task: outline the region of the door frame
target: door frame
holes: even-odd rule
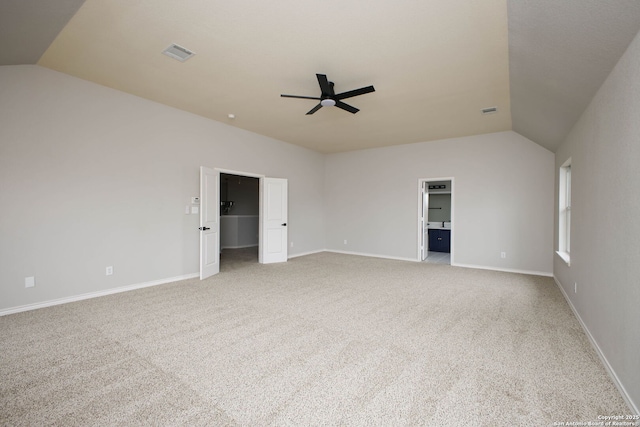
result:
[[[419,178],[417,188],[417,227],[418,233],[416,258],[418,262],[422,262],[421,255],[421,242],[423,230],[421,218],[422,214],[422,206],[423,202],[422,189],[425,183],[437,181],[451,181],[451,221],[452,225],[451,230],[450,255],[450,265],[454,265],[454,235],[456,227],[454,219],[455,217],[455,177],[435,177],[431,178]],[[426,222],[428,222],[428,211],[427,214]]]
[[[427,181],[422,181],[420,185],[419,218],[419,228],[421,231],[418,238],[418,250],[419,248],[418,261],[424,261],[428,256],[428,250],[429,246],[428,237],[428,231],[425,224],[428,222],[428,209],[429,201],[428,190],[426,187]],[[425,231],[427,236],[425,239]]]
[[[263,212],[263,198],[260,192],[259,195],[258,239],[258,262],[262,264],[263,258],[263,249],[264,239],[262,238],[263,234],[262,218]],[[221,173],[254,178],[259,178],[259,188],[263,187],[265,175],[261,174],[252,173],[214,167],[214,169],[218,175],[218,182],[220,182],[220,175]],[[218,236],[220,236],[220,220],[218,223]],[[215,190],[220,193],[220,187]]]

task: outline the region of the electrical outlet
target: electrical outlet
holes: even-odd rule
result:
[[[25,288],[30,288],[35,286],[35,277],[31,276],[32,277],[26,277],[25,280]]]
[[[292,248],[294,247],[294,243],[292,241],[290,244],[291,249]]]
[[[506,252],[501,252],[500,256],[501,256],[502,259],[505,259],[506,257]]]
[[[188,205],[186,205],[185,210],[185,214],[190,214],[190,206]]]
[[[344,241],[344,245],[347,245],[347,241],[346,238]]]
[[[107,266],[106,269],[106,275],[108,276],[113,275],[113,267],[111,266]]]

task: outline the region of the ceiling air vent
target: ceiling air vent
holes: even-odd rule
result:
[[[481,111],[483,115],[497,113],[497,107],[491,107],[487,108],[483,108]]]
[[[176,44],[172,44],[163,51],[162,53],[168,56],[183,62],[192,57],[195,53],[183,47]]]

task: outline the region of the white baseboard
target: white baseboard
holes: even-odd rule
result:
[[[549,277],[553,277],[553,273],[525,270],[511,269],[474,265],[453,263],[450,265],[465,268],[471,268],[505,272],[522,274],[535,275]],[[347,251],[333,250],[328,249],[323,251],[342,254],[362,256],[378,258],[414,262],[421,262],[420,260],[413,258],[395,257],[375,254]],[[322,250],[317,252],[323,252]]]
[[[588,338],[590,342],[603,364],[610,377],[618,389],[630,410],[636,415],[640,415],[640,411],[637,405],[634,403],[612,367],[593,336],[565,291],[563,287],[555,275],[554,274],[553,278],[558,287]]]
[[[325,252],[325,250],[323,248],[322,250],[318,250],[301,253],[290,255],[288,255],[288,259],[290,259],[305,256],[320,253]]]
[[[332,250],[327,249],[325,252],[329,252],[343,254],[361,256],[369,257],[386,259],[404,261],[419,262],[417,259],[413,258],[394,257],[377,254],[364,253],[348,251]]]
[[[239,249],[253,247],[258,247],[258,244],[253,244],[249,245],[231,246],[225,246],[221,247],[221,250],[228,249]]]
[[[101,291],[93,292],[62,298],[31,304],[24,305],[0,310],[0,316],[38,309],[67,303],[119,293],[168,283],[199,277],[199,272],[190,274],[136,284],[109,289]]]
[[[451,265],[453,266],[467,268],[479,269],[505,272],[521,274],[533,275],[549,277],[553,277],[553,273],[546,272],[527,270],[512,269],[506,268],[502,268],[490,266],[472,265],[468,264],[452,263]]]

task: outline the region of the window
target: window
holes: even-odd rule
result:
[[[559,229],[558,254],[569,266],[570,262],[571,241],[570,237],[571,231],[571,158],[561,166],[559,173],[559,215],[558,219]]]

